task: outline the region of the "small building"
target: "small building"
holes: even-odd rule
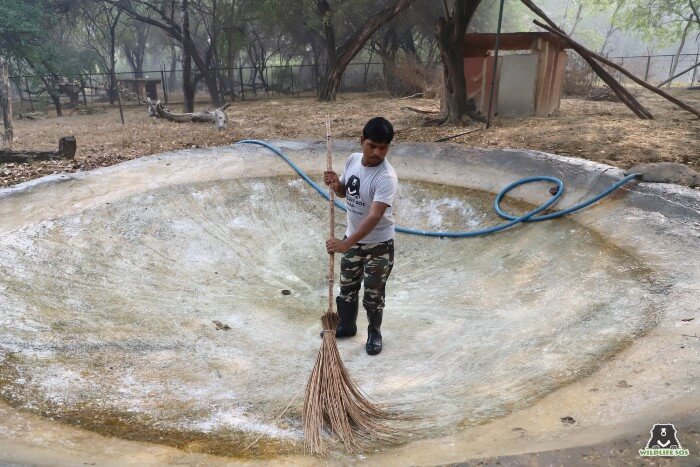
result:
[[[547,116],[559,109],[561,92],[565,69],[567,44],[555,35],[545,32],[501,33],[492,115],[511,116]],[[496,33],[471,33],[465,35],[463,42],[464,67],[467,91],[467,96],[475,99],[477,108],[484,116],[488,113],[490,89],[493,73]]]

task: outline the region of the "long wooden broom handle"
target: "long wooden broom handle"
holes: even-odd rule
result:
[[[333,302],[334,276],[334,253],[330,253],[329,256],[328,281],[328,312],[334,312]],[[329,228],[330,238],[334,237],[335,218],[334,191],[329,185],[329,205],[330,215]],[[332,172],[332,151],[330,127],[330,121],[326,120],[327,140],[327,170]]]

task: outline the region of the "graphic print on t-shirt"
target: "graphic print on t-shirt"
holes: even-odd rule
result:
[[[347,211],[347,221],[346,236],[350,237],[355,233],[362,222],[369,214],[373,202],[379,202],[387,205],[383,215],[374,229],[360,240],[366,244],[384,242],[394,237],[394,222],[392,212],[392,206],[398,185],[398,181],[393,167],[385,160],[379,165],[368,167],[362,165],[362,153],[353,153],[346,162],[344,172],[338,179],[344,187],[346,195],[345,200]]]
[[[360,180],[356,175],[352,175],[348,181],[346,187],[346,193],[355,197],[360,197]]]

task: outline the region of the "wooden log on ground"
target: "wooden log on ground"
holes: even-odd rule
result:
[[[186,113],[178,113],[172,112],[165,108],[159,100],[155,102],[147,98],[149,109],[149,116],[154,116],[158,118],[162,118],[179,123],[189,122],[206,123],[214,123],[217,129],[221,130],[226,128],[227,118],[224,110],[230,106],[230,102],[212,111],[207,110],[202,112]]]
[[[653,115],[628,91],[619,83],[592,57],[587,49],[582,46],[574,49],[591,67],[596,74],[613,90],[620,100],[641,119],[653,119]],[[539,16],[554,30],[561,34],[565,34],[545,13],[530,0],[521,0],[522,3]]]
[[[74,159],[77,148],[77,144],[75,138],[70,136],[60,138],[58,151],[22,151],[0,150],[0,163],[30,163],[36,161],[41,161],[67,159]]]

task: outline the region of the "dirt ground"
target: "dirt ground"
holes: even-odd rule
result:
[[[179,124],[148,117],[145,106],[125,108],[125,125],[121,125],[117,108],[109,108],[90,115],[73,114],[58,118],[51,116],[34,120],[15,119],[13,150],[55,150],[59,137],[70,135],[76,136],[78,151],[75,160],[39,162],[28,164],[0,164],[0,188],[57,172],[87,170],[150,154],[184,148],[226,145],[243,138],[268,139],[284,138],[321,139],[325,136],[324,119],[331,117],[334,138],[358,138],[365,120],[376,115],[384,115],[393,122],[397,135],[395,141],[431,141],[479,128],[476,132],[455,138],[449,142],[479,147],[502,147],[534,149],[557,154],[584,158],[624,168],[643,162],[671,161],[684,163],[700,171],[700,121],[656,95],[645,91],[637,91],[640,101],[656,116],[654,120],[640,120],[621,103],[570,98],[562,99],[561,108],[555,116],[544,118],[497,118],[489,131],[480,125],[424,127],[424,122],[433,115],[418,113],[406,107],[437,112],[440,101],[433,99],[395,99],[386,94],[342,94],[335,103],[322,103],[311,97],[282,97],[234,102],[228,110],[229,123],[228,130],[216,131],[212,125],[197,123]],[[700,109],[700,91],[676,89],[673,94]],[[180,111],[174,104],[171,110]],[[17,105],[14,113],[21,112]]]

